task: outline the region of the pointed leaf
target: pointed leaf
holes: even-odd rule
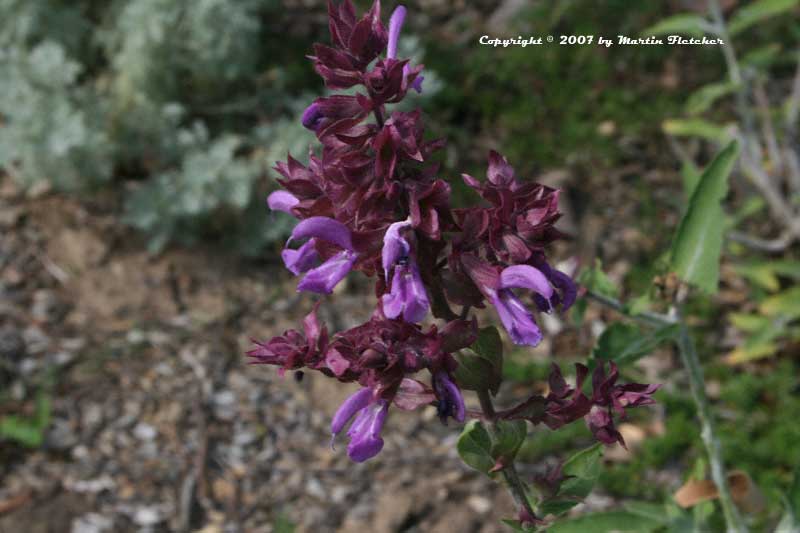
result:
[[[585,515],[574,519],[557,522],[548,528],[548,533],[606,533],[610,532],[621,533],[647,533],[654,531],[663,526],[665,522],[626,511],[608,511]]]
[[[492,446],[490,436],[479,420],[473,420],[467,423],[457,441],[457,450],[462,460],[469,466],[483,473],[488,473],[490,469],[494,466],[495,462],[491,455],[491,448]]]
[[[477,339],[469,349],[462,350],[454,355],[459,364],[455,372],[456,380],[461,387],[470,390],[491,390],[495,395],[502,380],[503,356],[502,341],[497,328],[491,326],[479,330]]]
[[[698,137],[715,142],[724,142],[730,138],[728,131],[723,127],[705,120],[697,118],[689,119],[669,119],[664,121],[662,125],[663,131],[669,135],[680,137]]]
[[[642,357],[648,355],[662,343],[676,337],[679,330],[678,325],[668,325],[650,332],[645,332],[636,325],[619,322],[608,326],[598,340],[593,352],[593,357],[604,360],[613,360],[620,366],[633,363]]]
[[[701,37],[710,32],[711,26],[709,22],[699,15],[695,14],[685,13],[671,16],[662,20],[642,31],[641,34],[643,37],[678,34],[686,35],[696,37]]]
[[[501,460],[508,462],[513,459],[524,442],[527,435],[527,423],[523,420],[506,421],[501,420],[498,421],[494,436],[491,452],[492,457],[496,460]]]
[[[577,453],[565,462],[562,472],[566,476],[572,476],[565,480],[562,484],[558,494],[559,497],[568,497],[580,499],[584,498],[590,493],[596,482],[599,475],[603,453],[603,445],[599,443]]]
[[[690,95],[686,104],[686,113],[689,115],[698,115],[706,111],[719,99],[734,92],[737,87],[732,82],[722,82],[709,84],[702,87]]]
[[[721,203],[728,190],[728,179],[738,156],[738,144],[732,141],[714,160],[704,172],[698,185],[689,203],[689,207],[678,228],[672,247],[671,264],[672,268],[683,280],[696,286],[709,293],[716,293],[719,276],[719,262],[722,248],[723,220],[724,215]]]
[[[732,16],[728,25],[728,33],[733,36],[758,23],[772,17],[791,10],[800,4],[800,0],[761,0],[745,5],[736,11]]]

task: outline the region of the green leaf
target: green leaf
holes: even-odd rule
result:
[[[507,462],[513,459],[524,442],[527,435],[527,423],[523,420],[506,421],[500,420],[497,424],[491,449],[491,455],[496,460],[503,460]]]
[[[11,439],[31,448],[35,448],[42,445],[44,434],[44,428],[34,421],[11,415],[0,419],[0,437]]]
[[[758,1],[745,5],[736,11],[730,19],[728,26],[728,31],[731,37],[760,22],[790,10],[800,4],[800,0],[758,0]]]
[[[704,172],[678,228],[671,252],[671,266],[681,279],[698,287],[708,293],[716,293],[719,277],[719,262],[722,248],[723,228],[722,222],[724,215],[721,203],[728,190],[728,179],[738,156],[738,144],[734,141],[717,156]]]
[[[725,142],[731,137],[727,130],[723,127],[702,119],[695,118],[689,119],[671,119],[665,120],[662,124],[662,129],[669,135],[680,137],[698,137],[715,142]]]
[[[566,461],[563,467],[563,474],[566,476],[574,476],[564,480],[558,493],[559,498],[567,497],[571,498],[582,499],[586,497],[591,491],[595,484],[600,473],[603,450],[603,445],[598,443],[575,454]]]
[[[710,32],[712,26],[704,18],[699,15],[686,13],[674,15],[664,19],[658,22],[654,25],[645,29],[641,33],[642,37],[681,34],[696,37],[701,37]]]
[[[665,523],[659,520],[624,511],[609,511],[589,514],[570,520],[557,522],[548,528],[548,533],[607,533],[611,532],[620,533],[647,533],[662,527]]]
[[[768,262],[763,262],[745,265],[736,265],[734,268],[737,273],[745,278],[752,283],[772,292],[777,291],[780,287],[780,282],[774,270]]]
[[[687,203],[690,199],[696,187],[700,180],[702,173],[698,166],[694,164],[694,162],[688,159],[685,159],[682,164],[681,169],[681,173],[683,184],[684,197]]]
[[[491,390],[495,395],[502,380],[503,357],[502,342],[498,329],[492,326],[479,330],[477,339],[469,349],[462,350],[454,355],[459,364],[455,372],[456,380],[461,387],[467,390]]]
[[[793,320],[800,317],[800,286],[795,286],[765,300],[760,306],[760,311],[769,316],[780,316],[789,320]]]
[[[680,329],[677,325],[667,325],[653,331],[645,333],[641,328],[636,325],[618,322],[607,327],[598,340],[593,352],[593,357],[603,360],[612,360],[621,366],[632,363],[650,353],[662,343],[675,337]]]
[[[685,110],[688,115],[698,115],[703,113],[709,109],[717,100],[729,94],[733,93],[736,89],[736,85],[730,82],[719,82],[706,85],[697,90],[690,95],[687,101]]]
[[[539,515],[543,517],[550,515],[558,516],[570,510],[581,502],[578,498],[572,499],[558,499],[548,500],[539,505],[537,510]]]
[[[579,275],[577,280],[579,284],[592,291],[606,296],[615,297],[618,293],[618,289],[614,283],[603,271],[602,262],[597,258],[593,267],[583,270]]]
[[[741,62],[743,66],[747,66],[759,68],[763,68],[771,65],[778,57],[781,50],[781,45],[777,43],[771,43],[755,49],[747,53],[742,57]]]
[[[633,501],[622,504],[625,510],[633,514],[653,519],[663,523],[666,523],[670,521],[670,517],[665,505],[646,502]]]
[[[473,420],[467,423],[457,441],[457,450],[462,460],[469,466],[483,473],[488,474],[489,470],[496,464],[491,454],[492,445],[490,436],[479,420]]]
[[[740,330],[748,333],[752,333],[762,329],[773,321],[768,317],[756,314],[732,313],[729,316],[730,323]]]

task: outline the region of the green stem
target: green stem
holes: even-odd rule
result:
[[[513,461],[503,467],[501,471],[506,482],[508,489],[517,505],[524,509],[531,516],[535,516],[527,496],[524,485],[520,478]],[[489,430],[493,437],[496,432],[497,416],[491,398],[487,390],[478,390],[477,395],[485,418],[489,423]]]
[[[653,312],[648,311],[644,311],[635,315],[629,315],[634,319],[652,326],[662,326],[674,324],[675,320],[668,316]],[[590,290],[585,293],[586,297],[627,316],[628,314],[625,304],[615,299]]]
[[[705,394],[705,383],[701,364],[687,326],[677,304],[668,316],[650,312],[634,315],[630,317],[648,325],[658,325],[679,324],[678,348],[683,365],[688,374],[691,391],[701,425],[701,435],[709,460],[712,478],[718,490],[720,502],[729,533],[747,533],[748,529],[733,502],[721,453],[721,447],[714,430],[714,423],[709,402]],[[615,299],[587,291],[586,296],[617,311],[624,313],[626,308],[624,304]],[[681,291],[676,300],[679,304],[685,296],[685,291]]]
[[[692,396],[697,408],[697,413],[701,426],[701,437],[705,446],[711,469],[711,476],[718,490],[720,502],[727,527],[728,533],[746,533],[748,529],[733,501],[722,457],[720,444],[715,432],[712,412],[705,391],[705,384],[703,372],[694,344],[684,320],[680,319],[680,330],[678,338],[678,346],[682,362],[688,374]]]

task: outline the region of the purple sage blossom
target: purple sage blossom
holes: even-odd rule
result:
[[[404,22],[407,9],[401,5],[395,8],[390,18],[389,29],[389,34],[387,48],[387,59],[396,59],[397,55],[397,45],[399,40],[399,36]],[[422,93],[422,88],[423,76],[417,75],[411,85],[418,93]],[[409,74],[410,68],[407,63],[403,68],[403,73],[404,77]]]
[[[471,255],[463,255],[462,262],[472,280],[495,307],[502,322],[515,344],[534,346],[538,345],[542,338],[542,334],[531,313],[513,292],[511,289],[518,288],[529,289],[545,301],[549,310],[554,294],[553,288],[545,275],[538,269],[529,265],[515,265],[507,267],[498,273],[498,268],[490,265],[484,261]]]
[[[531,290],[549,302],[553,295],[553,289],[542,272],[529,265],[516,265],[505,268],[500,274],[497,295],[490,300],[497,310],[503,324],[515,344],[534,346],[538,345],[542,338],[542,334],[531,313],[514,294],[510,289],[515,288],[523,288]]]
[[[401,315],[405,321],[413,323],[421,321],[425,316],[430,306],[429,300],[422,280],[418,266],[411,253],[411,245],[401,234],[402,230],[411,227],[412,223],[409,219],[404,221],[392,223],[385,233],[382,254],[382,264],[387,282],[391,271],[394,267],[394,272],[391,283],[391,292],[382,296],[383,312],[389,318],[396,318]]]
[[[281,190],[277,190],[268,195],[267,202],[269,208],[274,211],[281,211],[292,215],[291,208],[298,204],[299,200],[289,192]]]
[[[353,422],[347,432],[350,441],[348,445],[348,455],[354,462],[363,462],[377,455],[381,450],[384,443],[380,435],[388,413],[389,402],[382,399],[375,399],[372,389],[365,387],[348,397],[335,414],[331,426],[331,432],[334,439],[339,435],[350,420],[354,418]]]
[[[330,294],[335,286],[350,272],[358,256],[353,247],[350,230],[343,224],[333,219],[325,217],[310,217],[302,221],[295,227],[287,244],[293,240],[307,238],[311,239],[297,250],[287,248],[282,252],[282,256],[288,269],[296,275],[306,271],[305,275],[298,285],[297,291],[307,291],[326,294]],[[316,260],[315,239],[329,242],[338,246],[344,250],[335,254],[317,267],[311,268]]]
[[[315,132],[318,129],[321,122],[324,117],[321,107],[317,102],[312,102],[304,111],[301,117],[302,126]]]
[[[439,371],[434,374],[433,383],[435,392],[438,399],[438,404],[437,408],[439,416],[442,422],[445,423],[448,416],[460,423],[465,421],[466,411],[464,400],[460,390],[447,373],[443,371]]]

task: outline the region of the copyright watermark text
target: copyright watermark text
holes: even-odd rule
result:
[[[592,35],[526,36],[521,36],[509,38],[498,38],[484,35],[479,38],[480,45],[500,47],[518,46],[522,47],[543,45],[547,43],[562,45],[593,45],[609,47],[616,45],[621,46],[640,46],[665,45],[674,46],[695,45],[716,46],[725,44],[721,38],[695,37],[690,38],[679,35],[672,35],[660,37],[631,37],[623,35],[619,35],[614,38]]]

